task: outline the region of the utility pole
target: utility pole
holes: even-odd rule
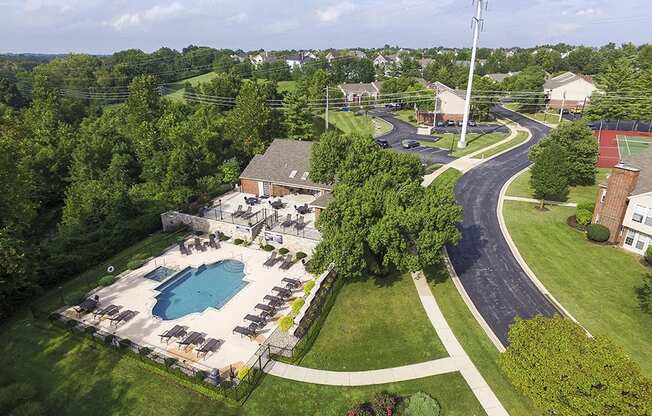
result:
[[[476,4],[476,13],[473,19],[474,35],[469,74],[467,86],[465,105],[462,130],[459,142],[458,143],[458,148],[466,148],[466,138],[470,109],[470,104],[473,80],[477,50],[477,46],[481,27],[483,23],[482,12],[487,0],[473,0]]]
[[[557,123],[561,124],[563,117],[563,113],[565,105],[566,99],[566,91],[564,91],[562,101],[562,103],[559,116],[559,122]]]
[[[326,103],[325,122],[325,131],[328,131],[329,127],[329,89],[327,85],[326,87]]]

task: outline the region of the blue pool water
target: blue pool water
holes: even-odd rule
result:
[[[235,260],[225,260],[209,265],[204,265],[197,268],[187,268],[155,289],[161,292],[157,297],[157,302],[153,308],[152,314],[166,320],[173,320],[195,312],[201,312],[211,307],[218,309],[224,305],[248,283],[243,280],[245,275],[243,262]]]
[[[168,277],[172,276],[175,272],[174,270],[167,268],[163,266],[160,266],[144,275],[145,278],[156,281],[161,282]]]

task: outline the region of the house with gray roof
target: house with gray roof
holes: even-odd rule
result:
[[[380,94],[382,82],[373,82],[371,83],[348,83],[340,84],[338,87],[344,96],[347,103],[355,103],[360,104],[363,100],[368,99],[376,100]]]
[[[626,158],[612,168],[612,172],[601,186],[596,199],[596,206],[593,217],[593,223],[601,224],[608,228],[610,232],[609,242],[620,244],[624,249],[642,255],[652,243],[652,143],[641,152]]]
[[[549,107],[559,109],[563,108],[570,109],[583,107],[589,102],[591,97],[598,89],[595,85],[591,76],[583,75],[578,75],[571,72],[566,72],[546,80],[544,84],[544,93],[548,102]]]

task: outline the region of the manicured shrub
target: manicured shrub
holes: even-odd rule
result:
[[[0,414],[9,414],[10,411],[20,404],[29,401],[36,396],[36,390],[32,385],[25,383],[14,383],[0,389]]]
[[[221,232],[219,232],[218,237],[219,241],[226,241],[230,239],[231,237]]]
[[[576,220],[578,225],[584,227],[588,226],[591,222],[592,218],[592,213],[589,211],[585,209],[580,209],[578,208],[576,212]]]
[[[639,303],[640,308],[645,312],[652,314],[652,273],[649,273],[644,277],[642,286],[636,288],[637,296]]]
[[[269,252],[274,250],[275,248],[274,246],[267,244],[264,245],[260,247],[265,251],[267,251]]]
[[[199,370],[194,374],[195,381],[196,380],[201,382],[207,377],[207,373],[205,371]]]
[[[152,351],[150,348],[146,347],[143,347],[139,349],[138,354],[145,357],[149,355]]]
[[[418,392],[409,397],[405,412],[405,416],[439,416],[441,412],[441,408],[438,402],[427,394],[422,392]]]
[[[297,252],[296,255],[296,259],[299,260],[303,259],[307,257],[307,254],[303,252]]]
[[[245,366],[244,366],[237,370],[237,378],[240,380],[244,380],[250,372],[250,368]]]
[[[649,245],[647,249],[645,254],[645,258],[648,264],[652,265],[652,245]]]
[[[30,401],[21,404],[16,407],[10,414],[12,416],[42,416],[46,414],[44,406],[40,403],[35,401]]]
[[[177,363],[179,361],[175,358],[169,357],[165,357],[167,358],[164,358],[164,362],[165,366],[169,368],[170,367]]]
[[[381,392],[375,395],[372,403],[372,407],[376,415],[382,415],[393,414],[396,407],[399,401],[399,397],[388,393]]]
[[[78,322],[77,321],[73,319],[68,319],[70,320],[66,320],[65,323],[66,327],[71,329],[77,326],[78,324]]]
[[[595,203],[591,203],[583,202],[585,203],[581,203],[577,204],[577,210],[583,210],[589,211],[592,215],[595,209]]]
[[[146,262],[148,257],[146,254],[142,253],[137,253],[139,254],[134,255],[127,264],[127,268],[131,270],[135,270],[143,266]]]
[[[84,329],[84,331],[85,333],[90,334],[95,334],[93,333],[97,332],[97,328],[93,326],[89,326]]]
[[[115,276],[110,275],[106,275],[99,279],[98,284],[100,286],[106,287],[114,283],[116,279]]]
[[[132,346],[132,341],[128,339],[124,338],[126,339],[122,339],[119,341],[119,345],[121,349],[126,349]]]
[[[597,242],[607,242],[610,236],[610,232],[608,228],[600,224],[590,224],[587,228],[587,236],[589,240]]]
[[[104,338],[104,342],[109,345],[112,345],[115,338],[115,336],[111,334],[109,334]]]
[[[287,332],[293,326],[294,322],[292,316],[288,315],[280,319],[279,323],[279,327],[283,332]]]
[[[290,251],[287,248],[283,247],[279,249],[279,254],[284,255],[288,253]]]
[[[294,300],[292,304],[292,314],[296,316],[301,309],[305,303],[305,301],[303,298],[299,298],[295,300]]]
[[[304,289],[304,294],[307,296],[311,292],[315,285],[315,281],[314,280],[310,280],[304,284],[303,291]]]
[[[233,243],[236,245],[241,245],[244,241],[242,239],[236,238]]]

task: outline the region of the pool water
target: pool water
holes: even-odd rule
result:
[[[152,314],[166,320],[177,319],[192,313],[202,312],[208,308],[220,309],[248,283],[244,279],[244,264],[236,260],[225,260],[208,265],[203,265],[198,268],[188,268],[183,270],[166,282],[155,289],[161,292],[156,298],[157,302],[152,310]]]

